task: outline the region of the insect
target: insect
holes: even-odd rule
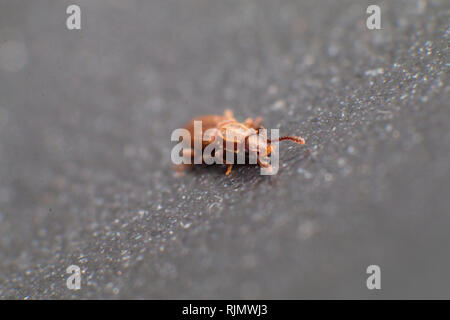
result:
[[[183,157],[191,158],[193,160],[196,155],[194,151],[194,146],[197,139],[201,139],[201,145],[202,151],[209,145],[218,141],[224,141],[215,152],[215,156],[223,157],[224,162],[227,166],[226,175],[228,176],[232,172],[233,163],[225,163],[226,158],[225,155],[227,151],[236,153],[243,152],[247,154],[253,151],[256,155],[256,160],[258,165],[270,170],[271,166],[269,157],[274,148],[272,142],[288,140],[301,145],[305,144],[305,140],[301,137],[297,136],[283,136],[275,140],[269,140],[265,134],[260,134],[260,130],[265,129],[261,124],[263,119],[260,116],[255,119],[247,118],[243,123],[239,122],[235,119],[232,110],[226,109],[223,115],[206,115],[195,118],[184,128],[189,131],[191,139],[183,150]],[[194,128],[194,121],[201,121],[202,125],[202,132],[196,135]],[[214,134],[207,136],[202,133],[210,129]],[[181,171],[186,165],[174,167],[177,171]],[[238,149],[238,145],[244,147]],[[230,144],[232,149],[228,150]],[[196,142],[200,145],[199,141]],[[265,133],[265,130],[261,132]],[[226,143],[232,141],[232,143]]]

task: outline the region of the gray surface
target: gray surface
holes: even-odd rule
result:
[[[82,31],[68,31],[65,27],[65,7],[73,1],[0,1],[0,297],[18,299],[113,298],[450,298],[450,215],[450,122],[448,74],[449,1],[376,1],[382,5],[382,31],[368,31],[365,26],[365,1],[212,1],[208,0],[100,1],[76,1],[82,8]],[[268,128],[281,128],[281,134],[297,134],[306,137],[306,147],[281,144],[281,170],[275,178],[262,177],[256,167],[237,167],[229,178],[222,167],[198,168],[179,179],[172,175],[170,132],[192,117],[206,113],[220,113],[229,106],[239,118],[262,115]],[[367,265],[378,264],[382,270],[382,291],[372,292],[365,287]],[[72,263],[83,268],[81,291],[67,290],[65,270]]]

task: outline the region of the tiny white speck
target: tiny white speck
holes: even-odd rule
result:
[[[191,225],[193,223],[189,222],[185,222],[187,223],[180,222],[180,226],[185,229],[188,229]]]
[[[372,69],[365,71],[365,75],[370,76],[374,76],[379,75],[384,73],[384,68],[375,68],[377,69]]]

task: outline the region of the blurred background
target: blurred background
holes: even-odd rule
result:
[[[450,121],[448,71],[450,3],[444,0],[354,1],[310,0],[150,0],[51,1],[0,0],[0,299],[67,299],[242,298],[246,299],[355,298],[450,298],[450,257],[448,252],[450,217]],[[197,167],[179,178],[174,175],[170,158],[170,133],[197,115],[223,112],[227,107],[233,110],[238,120],[262,115],[266,128],[280,128],[280,134],[302,135],[308,143],[302,148],[288,143],[280,145],[280,172],[274,177],[261,176],[255,166],[239,166],[226,178],[224,166]],[[381,6],[381,30],[366,29],[366,8],[370,3]],[[66,29],[66,8],[73,3],[81,7],[81,30]],[[381,267],[381,290],[366,289],[366,268],[373,263]],[[66,288],[66,268],[73,263],[81,268],[81,291]]]

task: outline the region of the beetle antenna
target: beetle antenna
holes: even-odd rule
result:
[[[305,140],[301,137],[297,136],[283,136],[277,139],[273,140],[268,139],[269,144],[270,143],[278,141],[288,140],[302,145],[305,144]]]

